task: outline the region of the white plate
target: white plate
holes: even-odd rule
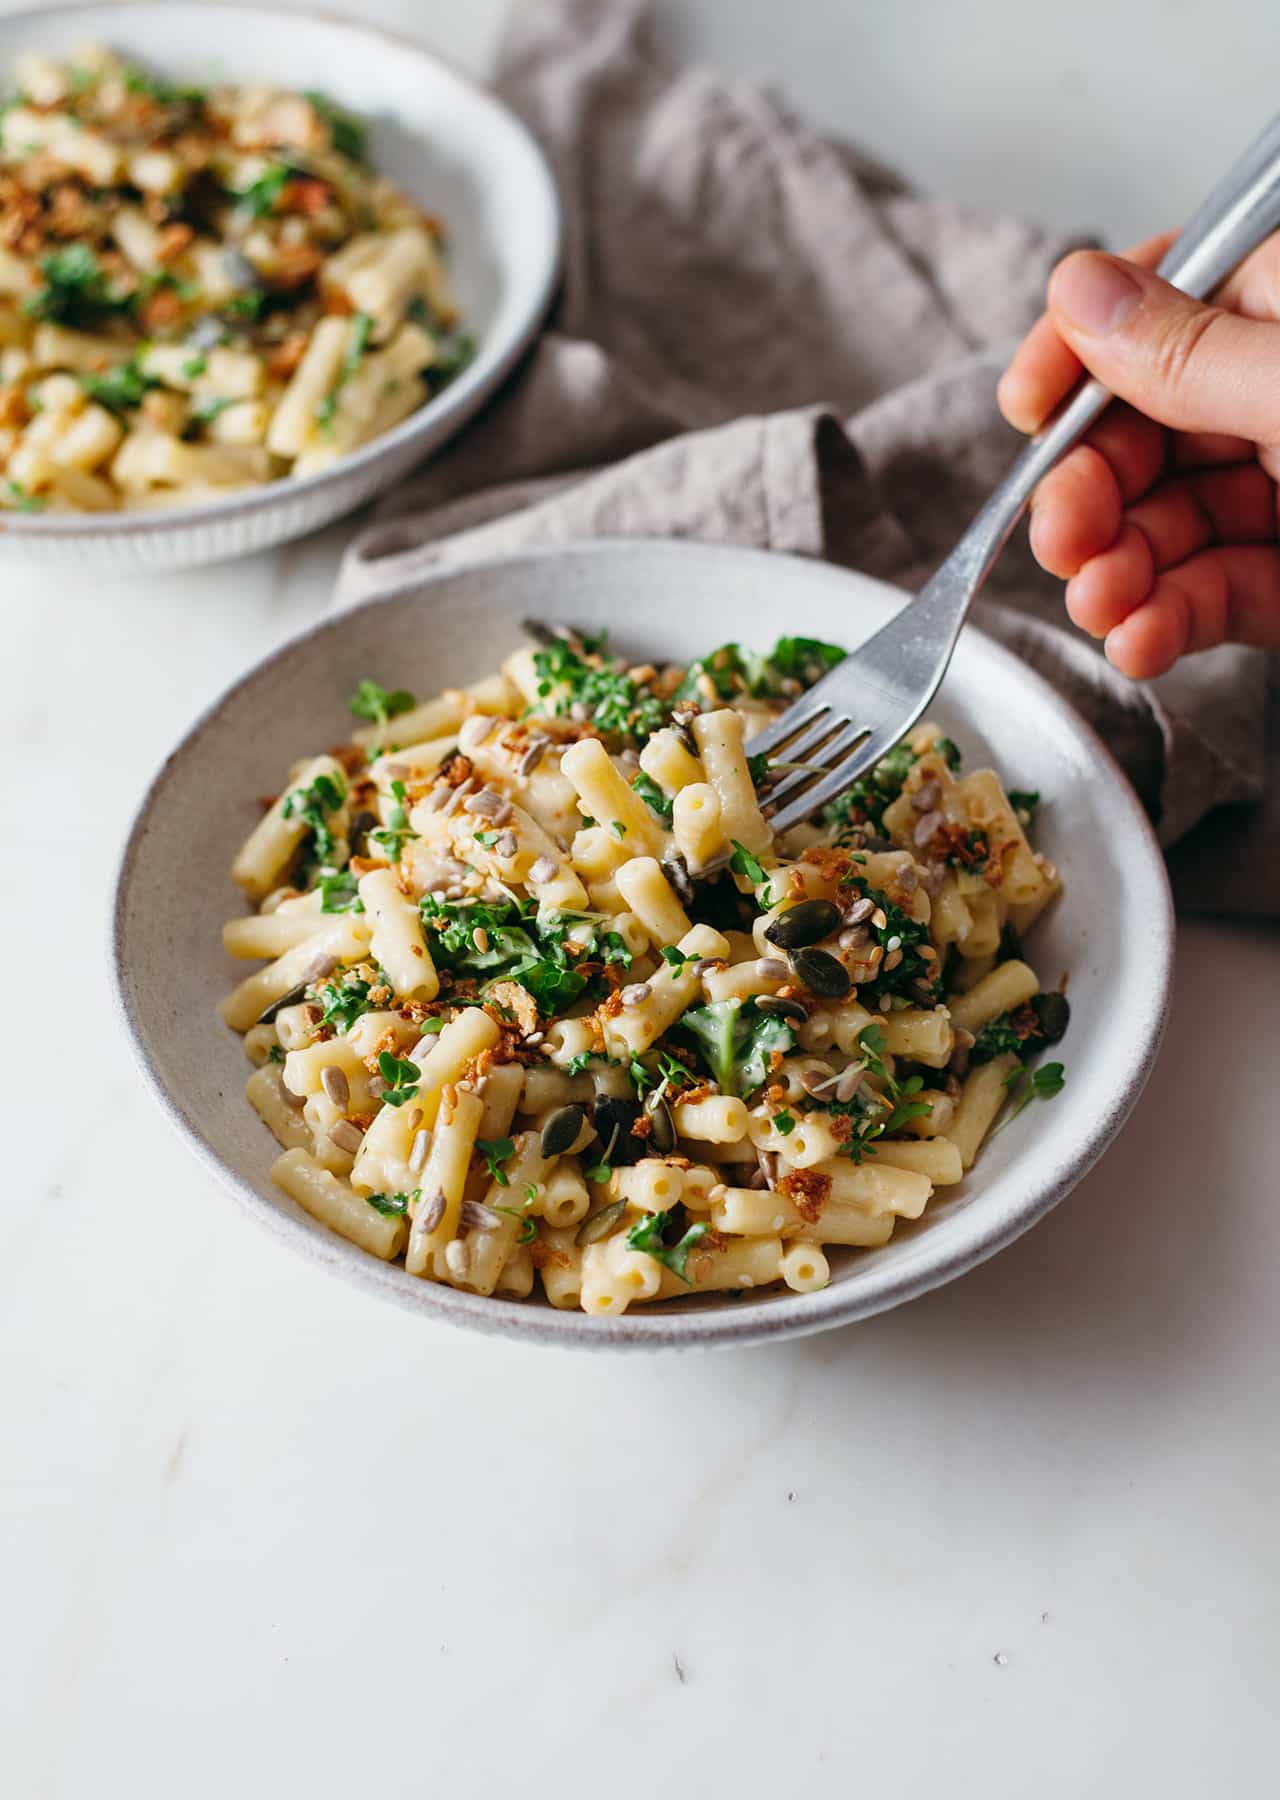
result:
[[[238,492],[221,501],[188,507],[101,515],[0,513],[0,544],[45,561],[81,561],[91,549],[97,566],[172,568],[234,557],[300,536],[344,515],[387,488],[452,436],[497,388],[535,336],[557,281],[562,223],[554,183],[541,151],[523,125],[498,100],[409,39],[328,16],[203,0],[130,0],[126,4],[58,7],[0,17],[0,72],[7,76],[18,53],[32,49],[65,54],[88,42],[103,43],[173,79],[263,81],[322,91],[368,121],[372,163],[447,224],[450,267],[465,328],[478,340],[477,358],[441,394],[396,427],[322,473]]]
[[[223,918],[244,909],[226,869],[256,815],[253,796],[275,790],[289,761],[348,735],[346,698],[365,675],[424,696],[486,674],[522,637],[519,621],[527,615],[609,629],[616,646],[640,657],[689,659],[733,638],[765,650],[782,630],[854,645],[893,613],[903,596],[880,583],[814,562],[714,546],[635,541],[536,553],[445,574],[308,630],[257,666],[208,711],[167,761],[142,803],[122,859],[115,904],[113,949],[119,1001],[141,1065],[167,1112],[204,1161],[252,1211],[312,1258],[429,1315],[488,1330],[559,1343],[647,1347],[753,1341],[821,1329],[893,1306],[962,1273],[1025,1231],[1081,1178],[1123,1123],[1152,1066],[1164,1021],[1171,972],[1172,910],[1162,857],[1131,789],[1098,741],[1040,677],[974,628],[963,633],[946,687],[930,712],[959,743],[971,768],[989,761],[1015,786],[1043,793],[1036,840],[1065,873],[1065,894],[1031,937],[1027,954],[1049,987],[1069,971],[1073,1019],[1061,1047],[1068,1084],[1052,1102],[1036,1102],[992,1142],[973,1174],[879,1250],[832,1255],[833,1283],[820,1294],[692,1298],[607,1319],[475,1296],[414,1278],[361,1252],[308,1217],[268,1181],[276,1144],[240,1096],[248,1070],[240,1040],[218,1023],[213,1009],[238,976],[219,946]]]

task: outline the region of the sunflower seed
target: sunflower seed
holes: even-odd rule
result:
[[[419,1208],[414,1220],[414,1234],[418,1236],[426,1235],[434,1231],[442,1221],[446,1210],[446,1198],[443,1192],[438,1190],[429,1201]]]
[[[509,830],[503,830],[494,846],[495,854],[502,859],[509,859],[515,856],[518,850],[518,841],[515,834]]]
[[[914,844],[922,848],[928,844],[945,822],[943,814],[935,809],[921,816],[915,824],[912,835]]]
[[[482,955],[488,952],[490,945],[490,939],[488,931],[483,926],[476,926],[471,934],[475,950]]]
[[[502,1224],[501,1216],[493,1209],[484,1203],[464,1198],[460,1208],[459,1223],[463,1230],[495,1230]]]
[[[432,1135],[429,1129],[421,1128],[415,1131],[408,1159],[408,1167],[415,1176],[420,1173],[425,1164],[431,1147]]]
[[[592,1244],[609,1234],[625,1213],[627,1202],[619,1199],[584,1219],[575,1236],[575,1246],[582,1247]]]
[[[467,796],[473,789],[475,785],[473,779],[469,778],[453,788],[441,810],[444,816],[448,817],[456,813],[463,804]]]
[[[291,1109],[301,1111],[306,1106],[306,1096],[294,1093],[281,1079],[280,1088],[281,1096],[285,1102]]]
[[[897,874],[897,880],[899,891],[904,898],[908,898],[914,895],[919,885],[919,876],[914,862],[902,866]]]
[[[844,924],[849,927],[857,926],[869,917],[875,909],[874,902],[869,898],[864,896],[853,903],[845,912],[843,916]]]
[[[551,742],[546,737],[535,737],[530,740],[516,767],[516,772],[519,777],[526,777],[532,773],[544,756]]]
[[[934,778],[921,784],[912,796],[911,803],[913,810],[918,814],[928,814],[938,807],[942,791],[940,782]]]
[[[463,804],[463,812],[484,817],[492,817],[501,810],[506,803],[503,796],[495,790],[486,787],[469,796]]]
[[[762,980],[785,980],[789,973],[788,965],[781,959],[766,957],[758,960],[756,964],[756,976]]]
[[[328,1134],[329,1139],[340,1149],[353,1154],[361,1148],[362,1135],[358,1127],[351,1120],[341,1119],[332,1126]]]
[[[833,1073],[828,1066],[806,1068],[800,1072],[799,1079],[802,1086],[809,1095],[816,1095],[834,1079]]]
[[[369,1091],[372,1098],[380,1100],[388,1085],[381,1075],[373,1075],[369,1081]]]
[[[437,784],[431,791],[426,800],[425,804],[428,810],[434,812],[441,810],[452,795],[453,790],[448,787]]]
[[[842,1104],[846,1104],[852,1100],[862,1081],[863,1069],[849,1068],[840,1075],[835,1088],[835,1099]]]
[[[853,927],[842,932],[837,940],[840,949],[846,951],[858,951],[866,948],[870,941],[869,935],[865,927]]]
[[[620,997],[624,1007],[632,1007],[641,1005],[650,995],[651,989],[648,983],[640,982],[627,985],[621,991]]]
[[[336,1107],[345,1108],[350,1100],[350,1091],[348,1079],[343,1070],[334,1065],[328,1065],[322,1071],[321,1084],[325,1094]]]
[[[470,1253],[467,1246],[461,1241],[455,1238],[446,1244],[444,1250],[444,1260],[449,1271],[457,1281],[465,1279],[470,1265]]]
[[[552,880],[558,871],[558,865],[554,859],[547,855],[542,855],[537,858],[528,871],[528,880],[531,885],[543,885]]]
[[[468,750],[477,747],[489,737],[497,721],[491,716],[480,714],[473,714],[463,721],[458,730],[458,742],[461,749]]]
[[[578,1140],[585,1122],[585,1111],[581,1105],[569,1104],[557,1109],[548,1117],[543,1126],[540,1137],[540,1153],[545,1158],[564,1153]]]
[[[813,945],[834,932],[841,922],[840,910],[831,901],[824,899],[812,899],[802,901],[781,914],[766,927],[764,936],[772,943],[787,950]]]

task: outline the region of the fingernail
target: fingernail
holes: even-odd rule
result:
[[[1103,336],[1117,329],[1134,312],[1142,297],[1142,289],[1120,263],[1100,253],[1078,253],[1068,258],[1054,273],[1049,284],[1049,300],[1054,309],[1062,312],[1069,322],[1088,335]]]

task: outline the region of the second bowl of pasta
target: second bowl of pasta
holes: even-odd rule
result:
[[[62,7],[0,20],[0,533],[35,556],[80,555],[88,544],[113,558],[164,566],[241,554],[327,523],[382,489],[457,429],[501,380],[535,332],[557,273],[560,222],[553,184],[537,146],[505,107],[416,47],[337,20],[233,6],[135,4]]]
[[[691,546],[634,544],[534,555],[446,576],[317,628],[237,684],[172,758],[145,805],[122,869],[115,942],[125,1016],[165,1102],[240,1197],[313,1253],[398,1299],[485,1328],[608,1343],[718,1342],[814,1329],[875,1311],[959,1273],[1028,1226],[1087,1169],[1133,1103],[1159,1034],[1169,970],[1169,907],[1162,862],[1130,791],[1086,730],[1032,673],[976,632],[965,637],[939,711],[824,814],[778,838],[768,823],[777,771],[743,753],[750,732],[880,621],[897,597],[866,579],[785,558]],[[1113,930],[1096,929],[1098,894],[1114,896]],[[251,797],[274,796],[254,823]]]

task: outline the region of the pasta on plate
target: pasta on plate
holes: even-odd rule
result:
[[[281,477],[319,471],[400,422],[453,378],[470,358],[443,257],[443,226],[367,165],[363,123],[319,94],[245,86],[175,87],[94,47],[65,62],[30,54],[16,62],[17,99],[0,108],[0,503],[11,510],[106,510],[204,502]]]
[[[221,1004],[254,1065],[246,1095],[283,1148],[271,1171],[277,1185],[324,1225],[414,1275],[488,1296],[529,1297],[599,1315],[689,1294],[824,1286],[830,1247],[873,1248],[968,1172],[1007,1101],[1014,1111],[1062,1086],[1062,1064],[1031,1061],[1067,1029],[1066,995],[1043,990],[1020,941],[1060,888],[1058,874],[1026,837],[1039,796],[1006,790],[990,769],[962,774],[956,745],[924,723],[819,819],[775,840],[768,821],[770,772],[743,752],[744,739],[844,653],[817,640],[784,637],[766,657],[729,644],[689,668],[625,664],[597,640],[565,628],[544,628],[487,680],[427,701],[362,680],[351,708],[365,723],[348,746],[298,762],[237,856],[232,874],[256,910],[225,925],[229,955],[263,962]]]

